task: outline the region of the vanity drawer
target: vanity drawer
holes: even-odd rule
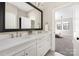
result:
[[[37,43],[37,55],[40,56],[41,54],[41,56],[45,55],[50,48],[50,41],[47,37],[47,39],[45,39]]]
[[[34,39],[33,41],[27,42],[24,43],[13,47],[7,49],[2,51],[0,51],[0,55],[3,56],[12,56],[16,54],[16,53],[20,53],[19,52],[24,50],[30,47],[35,44],[36,44],[36,41]]]
[[[39,43],[47,40],[50,41],[50,37],[48,36],[44,36],[40,38],[37,40],[37,43]]]
[[[25,56],[25,55],[24,51],[22,51],[20,52],[13,55],[14,56]]]
[[[31,56],[36,56],[36,50],[37,52],[36,47],[36,45],[34,45],[26,49],[25,50],[25,55],[28,56],[26,55]]]
[[[43,43],[37,44],[37,54],[38,56],[42,56],[43,53],[44,55],[45,43],[46,42],[41,42]]]

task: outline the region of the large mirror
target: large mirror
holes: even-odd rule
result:
[[[42,11],[31,3],[27,2],[6,2],[5,5],[5,29],[16,29],[25,30],[30,29],[28,30],[36,29],[41,30],[43,26],[43,16],[42,18],[43,14],[42,16]]]
[[[18,8],[12,4],[7,2],[5,4],[5,29],[19,29],[19,24],[18,21],[19,23],[18,14]]]

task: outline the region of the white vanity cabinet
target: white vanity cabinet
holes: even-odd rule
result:
[[[23,50],[19,52],[14,54],[14,56],[36,56],[36,39],[31,41],[27,44],[25,42],[26,45]],[[21,48],[20,47],[20,49],[21,49]]]
[[[29,38],[29,39],[14,39],[14,40],[18,40],[13,42],[13,46],[10,41],[8,42],[6,41],[6,44],[7,46],[5,46],[6,48],[4,50],[0,51],[0,56],[30,56],[31,54],[29,53],[31,51],[31,52],[34,52],[36,50],[36,39],[35,38],[32,38],[32,39]],[[31,55],[36,55],[36,52],[34,54]],[[17,41],[20,41],[20,42],[17,42]],[[7,44],[10,43],[10,45]],[[5,47],[2,47],[2,49]],[[17,44],[15,45],[15,43]],[[11,39],[10,40],[12,41]],[[4,45],[5,45],[5,42]],[[1,45],[0,48],[1,48]],[[21,41],[20,40],[21,40]],[[24,41],[23,41],[24,40]],[[23,41],[23,42],[22,41]],[[10,47],[9,46],[10,46]]]
[[[36,45],[34,45],[32,46],[27,48],[22,51],[19,52],[14,54],[13,56],[36,56]]]
[[[44,56],[49,50],[50,48],[51,50],[51,43],[50,45],[51,38],[50,33],[42,33],[37,35],[33,36],[35,35],[29,37],[27,40],[27,38],[23,39],[9,39],[11,40],[7,39],[9,40],[6,39],[6,41],[1,40],[3,41],[0,41],[0,45],[4,45],[2,46],[0,46],[1,50],[0,48],[0,56]],[[6,42],[6,43],[5,44],[5,42]]]
[[[30,47],[31,48],[25,49],[25,56],[36,56],[36,45],[34,46],[34,45]]]
[[[41,37],[37,40],[37,56],[42,56],[46,54],[51,47],[50,42],[50,36],[49,35],[45,35]]]

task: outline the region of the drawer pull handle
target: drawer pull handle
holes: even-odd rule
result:
[[[28,55],[28,53],[25,54]]]
[[[77,37],[77,40],[79,40],[79,37]]]

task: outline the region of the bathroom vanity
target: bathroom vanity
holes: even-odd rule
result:
[[[18,37],[18,32],[22,31],[26,31],[28,30],[29,32],[35,30],[41,30],[42,32],[43,28],[43,11],[36,7],[36,6],[29,2],[0,2],[0,32],[13,32],[15,31],[17,35],[16,37],[13,37],[12,33],[11,36],[12,34],[12,38],[6,39],[1,39],[0,42],[0,56],[44,56],[51,48],[51,34],[52,36],[51,32],[45,31],[47,32],[42,33],[34,34],[31,33],[30,35],[22,36],[21,35]]]
[[[50,45],[51,41],[51,32],[47,32],[43,33],[40,33],[36,35],[37,34],[33,35],[34,34],[27,36],[19,37],[17,38],[5,39],[0,40],[0,56],[44,56],[51,48],[51,43]]]

